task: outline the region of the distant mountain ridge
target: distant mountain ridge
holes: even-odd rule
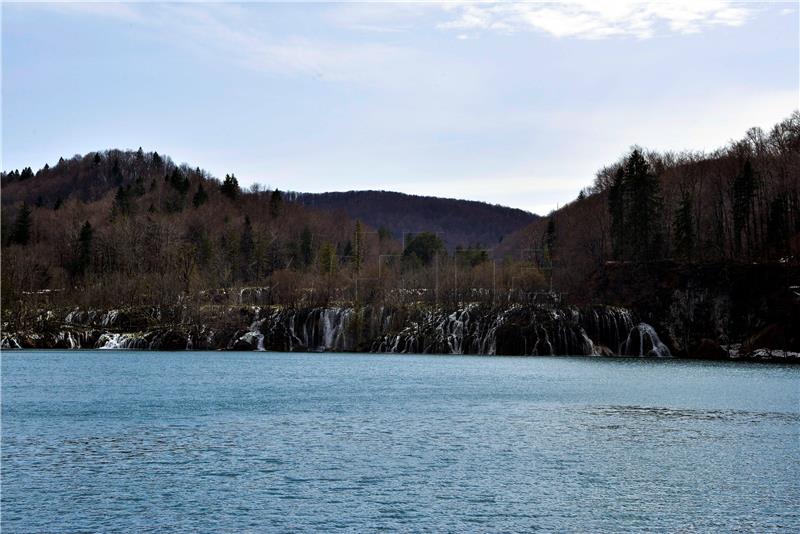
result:
[[[402,241],[404,235],[409,233],[436,232],[450,249],[460,246],[478,245],[492,249],[506,236],[523,228],[537,220],[540,216],[518,209],[476,201],[415,195],[381,190],[359,191],[316,193],[289,193],[286,197],[301,204],[320,210],[345,213],[349,218],[358,219],[375,228],[383,227],[389,230],[395,238]]]
[[[519,231],[540,219],[537,215],[518,209],[477,201],[416,195],[380,190],[315,193],[290,192],[285,195],[287,200],[330,213],[344,213],[349,219],[359,219],[373,228],[385,228],[400,242],[409,233],[430,232],[437,233],[451,251],[458,246],[479,246],[493,249],[507,236]],[[205,171],[185,165],[176,166],[169,157],[140,151],[107,150],[61,160],[53,167],[46,166],[38,171],[27,169],[2,174],[2,204],[11,205],[24,201],[30,204],[51,206],[71,198],[87,202],[94,202],[119,187],[135,186],[136,180],[146,176],[149,183],[139,185],[149,187],[152,175],[167,172],[179,167],[184,173],[211,178]]]

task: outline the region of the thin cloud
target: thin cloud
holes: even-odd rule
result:
[[[66,1],[48,2],[37,2],[35,1],[28,4],[29,6],[41,8],[69,15],[84,16],[95,16],[114,19],[134,23],[143,23],[145,21],[136,5],[128,3],[92,2],[70,2]]]
[[[475,32],[486,31],[509,33],[528,31],[539,31],[561,38],[597,39],[629,36],[641,39],[651,38],[663,28],[667,31],[683,34],[697,33],[715,26],[741,26],[750,17],[751,11],[741,5],[723,0],[681,0],[669,2],[641,2],[625,0],[599,2],[583,0],[560,3],[541,2],[533,3],[502,3],[457,5],[448,7],[450,11],[455,13],[455,17],[438,25],[441,30],[471,31]]]
[[[201,57],[214,57],[222,61],[234,63],[251,71],[289,76],[307,76],[322,80],[339,82],[344,81],[372,85],[390,84],[394,65],[415,65],[419,60],[418,54],[411,48],[375,42],[352,42],[306,37],[301,34],[289,36],[277,36],[258,24],[268,19],[254,15],[253,7],[245,4],[139,3],[114,4],[93,2],[81,3],[58,2],[33,4],[38,8],[78,17],[99,17],[123,21],[156,39],[166,39],[172,46],[181,47]]]

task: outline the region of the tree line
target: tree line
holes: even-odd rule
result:
[[[269,288],[271,301],[290,305],[301,301],[321,305],[334,301],[388,302],[393,300],[462,298],[472,288],[522,287],[529,278],[516,277],[510,264],[498,274],[492,270],[489,253],[478,244],[448,252],[440,233],[420,232],[397,239],[384,226],[375,230],[359,220],[298,204],[281,192],[256,185],[244,190],[233,173],[219,181],[198,168],[174,164],[167,156],[140,151],[106,151],[61,161],[21,180],[13,173],[3,175],[2,273],[3,307],[36,303],[106,307],[187,303],[235,303],[235,297],[219,300],[220,293],[239,294],[236,288],[257,287]]]
[[[686,264],[698,263],[763,262],[797,263],[800,259],[800,113],[796,111],[767,132],[757,128],[749,129],[745,136],[713,152],[658,153],[635,146],[618,161],[599,170],[593,184],[580,192],[577,199],[505,240],[500,249],[501,254],[525,247],[547,250],[552,259],[555,284],[566,291],[581,291],[590,276],[609,262],[633,262],[645,265],[649,262],[668,261]]]

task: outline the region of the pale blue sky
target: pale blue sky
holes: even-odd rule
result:
[[[543,213],[574,198],[599,167],[616,160],[632,143],[659,150],[714,149],[753,126],[769,127],[799,106],[798,2],[764,4],[698,0],[676,3],[587,2],[514,4],[332,3],[310,4],[250,3],[2,4],[2,166],[4,170],[55,163],[59,157],[109,148],[152,149],[220,176],[233,171],[244,185],[254,183],[298,191],[378,189],[483,200]]]

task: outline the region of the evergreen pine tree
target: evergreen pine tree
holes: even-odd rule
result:
[[[319,256],[319,267],[321,273],[329,276],[335,273],[337,261],[336,258],[336,250],[330,242],[324,242],[320,249]]]
[[[190,186],[190,183],[187,177],[176,167],[173,171],[169,177],[168,182],[170,185],[182,195],[184,195],[187,193]]]
[[[445,250],[443,242],[435,233],[429,232],[422,232],[411,236],[403,252],[403,257],[407,264],[413,264],[417,263],[429,265],[438,254]]]
[[[192,201],[195,208],[197,208],[207,202],[208,196],[205,190],[201,181],[195,194]]]
[[[84,275],[91,261],[91,254],[93,234],[93,230],[91,224],[86,220],[80,231],[78,239],[78,252],[74,272],[78,275]]]
[[[26,202],[23,202],[15,220],[10,238],[11,242],[24,246],[28,244],[30,240],[30,232],[32,224],[31,211]]]
[[[123,180],[123,176],[119,165],[119,161],[117,157],[114,157],[111,173],[112,182],[117,185],[121,185]]]
[[[625,259],[625,210],[624,168],[620,167],[617,171],[608,192],[609,211],[611,218],[611,239],[614,258],[621,260]]]
[[[129,195],[127,190],[121,186],[119,186],[116,193],[112,210],[112,216],[117,213],[124,215],[128,215],[130,212],[130,204]]]
[[[277,218],[281,212],[282,204],[282,194],[279,189],[275,189],[272,193],[270,200],[270,213],[273,218]]]
[[[225,179],[222,184],[220,188],[221,193],[225,196],[232,200],[236,200],[238,196],[239,192],[239,188],[238,181],[234,174],[228,175],[226,173]]]
[[[661,243],[661,238],[659,225],[661,204],[659,180],[651,170],[650,165],[639,150],[635,149],[628,158],[625,168],[624,189],[625,231],[630,248],[631,259],[640,261],[656,259],[660,253]]]

